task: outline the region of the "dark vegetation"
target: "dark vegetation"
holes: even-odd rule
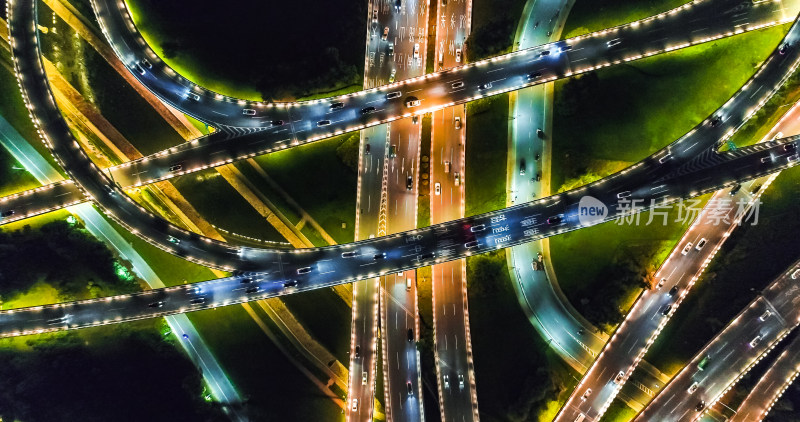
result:
[[[473,1],[471,32],[466,41],[465,53],[469,61],[475,61],[512,51],[515,34],[526,0],[496,0],[492,1]]]
[[[269,2],[250,0],[237,2],[235,7],[228,7],[214,0],[128,0],[138,9],[146,12],[146,16],[141,16],[137,24],[158,39],[165,57],[181,63],[181,67],[201,69],[205,78],[225,80],[230,85],[255,87],[265,100],[289,99],[316,93],[330,91],[360,82],[362,77],[365,32],[367,13],[366,2],[342,0],[322,2]]]
[[[547,409],[548,405],[559,401],[559,396],[570,391],[575,382],[571,375],[571,369],[557,356],[551,352],[548,346],[535,331],[519,306],[508,270],[505,250],[501,250],[467,258],[467,272],[471,337],[473,346],[479,407],[483,421],[522,421],[537,420],[537,416]]]
[[[131,274],[127,263],[120,263],[108,248],[84,229],[59,220],[51,222],[35,229],[25,226],[23,230],[12,232],[0,231],[0,295],[7,298],[26,290],[38,282],[46,283],[59,290],[62,300],[72,300],[133,292],[140,290],[139,284]]]
[[[46,422],[61,421],[103,422],[110,421],[223,421],[228,420],[217,407],[202,400],[203,389],[201,376],[191,362],[169,341],[164,340],[157,329],[163,322],[159,319],[119,325],[93,328],[73,332],[29,337],[22,339],[4,340],[0,345],[0,419],[10,421]]]
[[[504,208],[506,204],[506,165],[508,145],[508,136],[507,131],[508,123],[509,95],[499,95],[479,100],[467,104],[467,128],[465,157],[466,167],[465,181],[466,185],[465,189],[466,205],[465,214],[468,216]]]

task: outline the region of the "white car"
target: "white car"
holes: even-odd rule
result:
[[[455,61],[458,63],[462,62],[461,61],[462,51],[460,48],[455,50]]]
[[[439,182],[435,183],[435,195],[440,195],[441,193],[441,186]]]
[[[351,410],[355,412],[358,408],[358,399],[354,399],[356,398],[352,399],[352,405]]]
[[[368,376],[368,372],[362,372],[362,385],[366,385],[367,383]]]
[[[449,389],[450,386],[449,381],[449,377],[448,375],[444,375],[443,378],[444,383],[444,387],[445,389]]]
[[[692,241],[686,244],[686,245],[682,251],[682,255],[687,255],[691,249],[693,245]]]
[[[589,396],[590,396],[592,392],[591,388],[588,388],[582,396],[581,399],[581,401],[586,401]]]
[[[704,247],[707,242],[706,238],[701,238],[698,242],[695,248],[695,249],[699,251]]]
[[[623,371],[619,371],[614,380],[615,385],[616,384],[620,384],[623,380],[625,375],[625,372]]]
[[[690,394],[694,393],[698,388],[699,385],[698,382],[694,382],[689,388],[687,391]]]
[[[421,105],[421,100],[417,99],[413,100],[410,100],[406,102],[406,107],[411,108]]]
[[[413,57],[415,60],[419,60],[420,56],[420,48],[419,43],[415,43],[414,46]]]
[[[800,268],[798,269],[797,269],[791,274],[791,278],[794,279],[798,279],[799,276],[800,278]]]
[[[460,116],[456,116],[454,119],[454,123],[455,129],[461,129],[462,125]]]
[[[760,342],[762,338],[762,336],[760,335],[758,335],[749,343],[750,347],[756,347]]]

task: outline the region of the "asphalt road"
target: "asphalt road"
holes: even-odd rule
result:
[[[791,278],[791,274],[800,269],[800,261],[797,261],[772,283],[693,358],[637,417],[636,421],[689,421],[698,419],[708,404],[715,403],[736,379],[749,368],[778,341],[797,325],[800,317],[800,277]],[[707,362],[703,369],[698,368],[698,364],[708,356]]]
[[[760,421],[765,418],[775,403],[781,396],[786,389],[796,378],[800,370],[800,336],[785,347],[779,356],[768,369],[739,406],[735,413],[728,421],[733,422],[743,422]]]

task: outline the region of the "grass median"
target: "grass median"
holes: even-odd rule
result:
[[[688,2],[689,0],[591,0],[575,1],[575,3],[570,12],[569,18],[566,23],[562,34],[565,39],[597,31],[641,19],[672,9]]]

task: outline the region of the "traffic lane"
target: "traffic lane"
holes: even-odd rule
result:
[[[89,200],[71,180],[67,180],[0,198],[0,219],[0,225],[7,224],[51,211],[75,205]]]
[[[430,0],[439,2],[437,9],[438,18],[437,23],[436,43],[437,65],[436,69],[449,68],[457,66],[465,61],[464,56],[464,44],[468,33],[471,20],[471,4],[466,1],[450,0]]]
[[[741,14],[719,13],[720,8],[733,7],[734,1],[701,2],[679,12],[657,19],[645,20],[642,24],[623,27],[585,38],[579,38],[573,41],[587,46],[574,45],[575,62],[585,61],[592,63],[589,57],[579,57],[589,51],[601,52],[605,58],[604,62],[614,62],[625,58],[629,49],[638,48],[636,55],[650,52],[646,46],[650,43],[665,45],[666,40],[673,40],[670,35],[678,35],[680,40],[701,39],[727,32],[721,28],[739,28],[751,26],[741,23],[743,19],[748,22],[771,21],[777,12],[783,9],[782,3],[775,5],[771,3],[759,4],[746,10]],[[213,103],[207,104],[197,110],[186,110],[188,114],[194,115],[207,109],[216,109],[218,103],[224,103],[223,111],[218,111],[213,115],[206,114],[204,121],[217,122],[230,126],[253,126],[254,120],[246,118],[242,113],[244,108],[250,107],[251,103],[232,99],[217,100],[217,96],[213,95]],[[159,86],[151,83],[147,86],[166,101],[179,108],[184,94],[174,99],[176,91],[183,93],[195,86],[179,76],[162,78],[160,74],[154,75],[165,65],[153,65],[152,69],[145,70],[143,75],[136,71],[132,71],[133,75],[146,83],[157,81],[171,87],[158,90]],[[303,103],[289,103],[303,115],[314,113],[313,109],[325,108],[329,100],[317,100]],[[114,25],[105,32],[113,38],[128,31],[126,25]],[[361,92],[338,98],[336,100],[370,97]],[[117,52],[122,57],[137,58],[137,52]],[[610,48],[607,42],[624,38],[625,42]],[[230,109],[239,106],[235,120],[225,114],[232,114]],[[128,43],[122,43],[114,46],[116,50]],[[128,58],[128,66],[136,66]],[[509,62],[514,60],[501,60],[498,62]],[[363,108],[363,104],[358,104],[358,109]]]
[[[349,420],[369,421],[372,419],[373,393],[375,382],[375,371],[376,349],[375,345],[377,329],[377,297],[379,290],[379,282],[376,278],[354,282],[354,313],[351,332],[352,340],[351,351],[350,378],[348,398],[349,402],[348,410]]]
[[[109,317],[79,324],[72,324],[70,328],[159,316],[277,296],[374,277],[380,274],[416,268],[502,247],[508,247],[579,228],[575,205],[580,199],[575,193],[564,193],[555,200],[549,198],[499,211],[395,235],[328,248],[278,252],[257,257],[265,269],[261,274],[268,279],[260,283],[262,290],[249,294],[243,292],[236,279],[223,279],[194,284],[201,288],[211,288],[224,292],[222,301],[189,306],[189,298],[166,290],[171,299],[156,311],[142,303],[132,303],[122,309],[128,314],[116,318],[120,311],[111,312]],[[743,155],[759,145],[721,154],[729,160],[701,172],[695,172],[672,180],[666,193],[674,198],[691,191],[700,194],[730,184],[731,176],[741,169],[743,161],[755,161],[757,172],[747,177],[754,178],[788,167],[789,162],[761,164],[760,159],[769,155],[770,150],[759,149],[752,155]],[[0,337],[33,333],[44,328],[39,320],[28,321],[7,317],[9,310],[0,313]],[[549,224],[535,221],[536,208],[553,209],[547,213],[560,211],[564,216],[558,224]],[[76,302],[77,306],[86,308],[85,314],[98,315],[94,307],[104,307],[92,301]],[[10,310],[11,314],[30,314],[37,309]],[[468,249],[464,243],[479,238],[479,246]],[[783,149],[786,143],[766,142],[774,149]],[[338,255],[353,251],[356,255],[345,258]],[[589,194],[594,193],[602,201],[604,196],[590,190]],[[606,220],[617,217],[616,209]]]
[[[408,340],[408,330],[417,333],[416,312],[416,282],[415,271],[407,271],[402,273],[386,276],[386,329],[387,363],[389,367],[385,369],[388,379],[389,388],[387,392],[393,420],[419,420],[421,405],[418,400],[421,395],[421,387],[419,379],[416,343]],[[408,387],[411,383],[411,394]]]
[[[800,338],[795,338],[783,351],[753,388],[730,419],[731,422],[744,422],[764,418],[772,406],[783,393],[786,388],[794,380],[794,376],[800,371]]]
[[[389,148],[395,151],[395,156],[388,159],[387,198],[387,229],[389,234],[412,229],[416,226],[416,210],[417,190],[420,154],[419,147],[421,128],[419,122],[413,123],[412,119],[404,119],[391,124]]]
[[[769,308],[765,300],[759,297],[746,308],[673,379],[651,403],[637,416],[637,420],[659,420],[668,421],[691,420],[698,416],[705,409],[699,405],[716,400],[739,375],[743,371],[785,334],[789,328],[780,318],[761,318]],[[709,364],[701,372],[696,366],[706,355],[710,356]],[[797,311],[792,313],[796,320]]]

